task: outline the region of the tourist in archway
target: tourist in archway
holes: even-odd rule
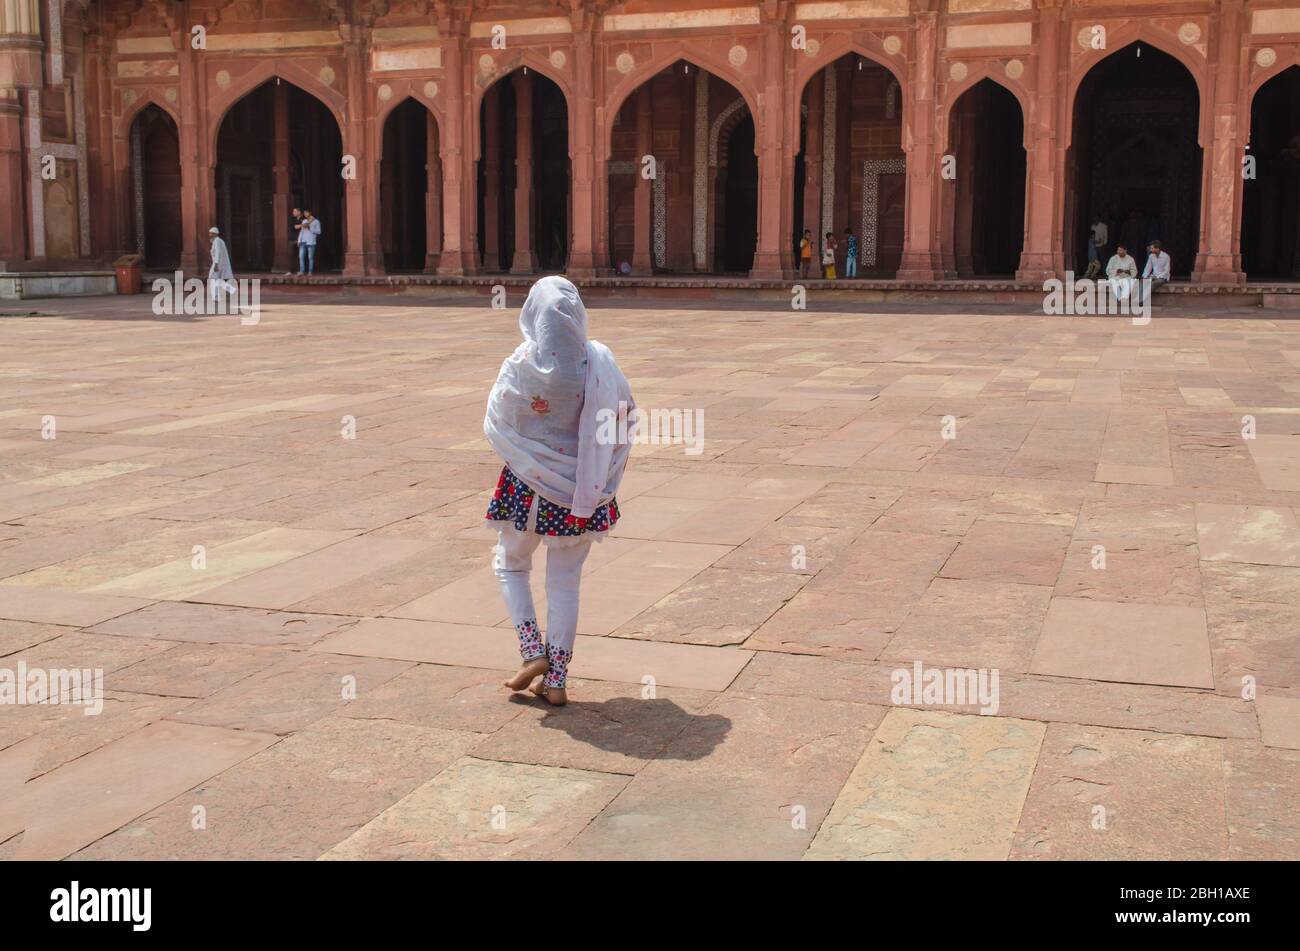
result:
[[[319,222],[309,210],[303,210],[303,220],[299,228],[299,275],[305,274],[310,275],[314,274],[314,266],[318,239],[321,233],[321,227]]]
[[[208,278],[210,301],[222,301],[226,295],[232,295],[237,289],[234,279],[228,248],[217,227],[213,226],[209,230],[211,263]]]
[[[849,278],[857,277],[858,251],[858,243],[852,228],[844,229],[845,250],[844,277]]]
[[[1171,259],[1168,253],[1163,251],[1161,241],[1152,241],[1148,248],[1148,257],[1142,274],[1144,285],[1148,289],[1145,296],[1148,301],[1157,289],[1169,281],[1171,273]]]
[[[1127,300],[1132,290],[1138,274],[1135,258],[1128,254],[1126,245],[1122,243],[1117,246],[1115,255],[1110,258],[1106,268],[1106,274],[1111,286],[1114,298],[1118,301]]]

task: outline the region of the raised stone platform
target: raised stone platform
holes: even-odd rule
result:
[[[683,297],[704,300],[736,300],[740,297],[755,301],[788,300],[792,286],[801,285],[819,298],[870,303],[962,302],[984,304],[1037,304],[1043,299],[1042,282],[1007,279],[982,279],[930,282],[877,279],[830,280],[780,280],[752,279],[741,276],[660,276],[646,277],[601,276],[574,280],[586,295],[602,298],[618,295],[660,300]],[[260,275],[265,285],[322,288],[360,288],[401,292],[414,289],[455,288],[486,294],[497,284],[512,289],[529,287],[538,277],[495,274],[454,277],[420,274],[358,276],[327,274],[308,278],[295,275]],[[1300,283],[1199,284],[1184,281],[1171,283],[1156,292],[1155,299],[1198,311],[1243,306],[1300,310]]]
[[[84,270],[74,271],[0,272],[0,299],[18,300],[23,299],[116,294],[116,279],[114,270]]]

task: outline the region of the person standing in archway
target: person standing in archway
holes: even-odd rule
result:
[[[813,245],[811,231],[806,229],[800,242],[800,276],[806,278],[810,269],[813,253]]]
[[[836,243],[833,232],[826,232],[822,252],[823,279],[833,280],[836,278]]]
[[[1088,263],[1085,277],[1091,279],[1095,278],[1101,270],[1100,258],[1108,244],[1109,237],[1108,228],[1103,216],[1098,215],[1089,230],[1088,253]]]
[[[304,210],[302,223],[299,230],[299,275],[305,274],[310,275],[314,274],[314,265],[318,238],[321,233],[321,227],[319,222],[309,210]]]
[[[847,227],[844,231],[846,252],[844,272],[846,278],[852,278],[857,276],[858,254],[858,246],[857,239],[851,227]]]

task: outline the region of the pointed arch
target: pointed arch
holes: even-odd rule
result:
[[[1022,83],[1006,76],[1004,71],[995,70],[992,63],[986,62],[971,63],[968,75],[962,81],[949,81],[939,109],[937,131],[937,148],[940,153],[947,151],[950,132],[949,118],[952,110],[964,95],[982,81],[986,79],[1004,88],[1014,96],[1019,104],[1024,130],[1021,143],[1026,150],[1033,146],[1030,121],[1033,107],[1032,96]]]
[[[533,50],[524,50],[515,54],[507,65],[498,63],[491,73],[486,75],[478,70],[472,80],[473,92],[470,103],[470,115],[478,116],[488,91],[521,69],[528,68],[555,84],[563,95],[567,112],[570,117],[576,114],[575,107],[574,91],[571,83],[559,73],[550,62]],[[481,151],[482,146],[479,125],[477,121],[470,123],[470,138],[471,160],[477,161],[482,158]],[[571,159],[574,149],[574,124],[570,121],[568,133],[568,151]]]
[[[233,77],[229,87],[210,98],[207,111],[210,118],[207,133],[207,142],[211,155],[216,156],[217,138],[223,123],[232,108],[248,95],[270,80],[279,79],[295,86],[319,101],[334,117],[347,151],[348,104],[346,95],[330,86],[292,60],[279,58],[262,61],[238,77]]]

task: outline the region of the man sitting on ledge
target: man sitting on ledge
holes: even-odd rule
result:
[[[1148,248],[1148,256],[1142,277],[1150,280],[1147,292],[1147,301],[1158,288],[1170,281],[1171,269],[1171,259],[1168,253],[1163,251],[1161,241],[1152,241]]]

